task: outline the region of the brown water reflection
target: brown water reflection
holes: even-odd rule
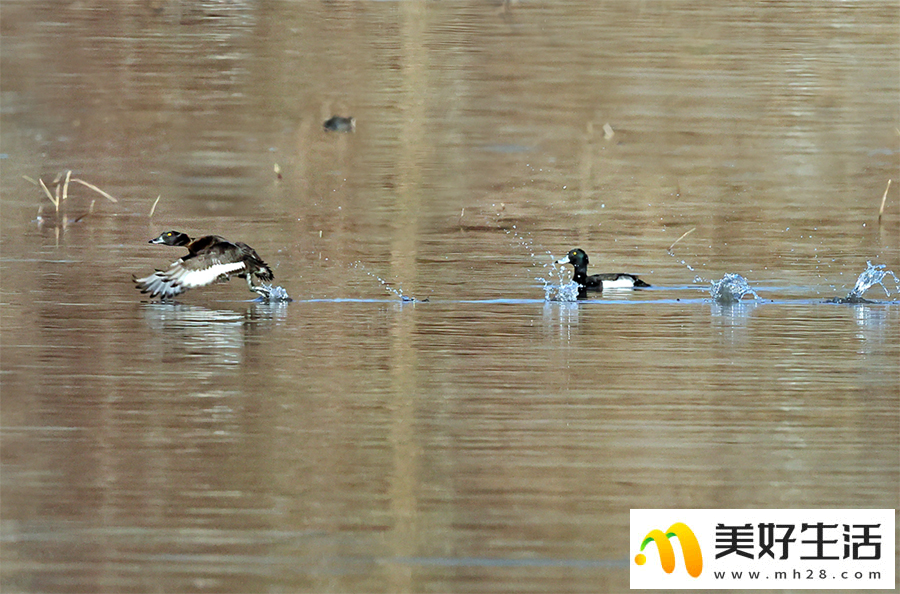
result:
[[[895,302],[853,307],[820,304],[823,298],[846,295],[868,259],[900,272],[897,187],[900,159],[898,6],[880,2],[743,4],[622,2],[565,6],[526,3],[98,2],[3,2],[0,259],[2,342],[2,585],[3,591],[622,591],[628,588],[627,510],[638,507],[897,507],[900,482],[900,310]],[[167,264],[177,252],[145,242],[168,228],[217,233],[253,244],[297,302],[257,305],[240,281],[190,292],[176,305],[143,302],[129,278]],[[540,277],[559,282],[548,261],[575,246],[587,249],[597,267],[638,272],[657,288],[578,303],[545,302]],[[74,186],[60,216],[24,175],[46,180],[69,169],[120,198],[116,205]],[[727,272],[742,273],[766,301],[722,308],[709,302],[704,286]],[[358,118],[355,134],[326,134],[320,123],[335,112]],[[378,279],[430,302],[402,304]],[[884,219],[876,222],[880,198],[891,177]]]

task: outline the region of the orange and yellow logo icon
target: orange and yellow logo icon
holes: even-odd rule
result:
[[[684,523],[676,522],[664,533],[657,529],[650,531],[642,542],[640,549],[642,552],[649,542],[655,542],[658,550],[662,567],[666,573],[672,573],[675,568],[675,556],[673,547],[670,541],[671,537],[677,537],[681,546],[686,568],[689,575],[695,578],[702,573],[702,556],[698,541],[692,530]],[[635,555],[635,564],[644,565],[647,559],[643,552]]]

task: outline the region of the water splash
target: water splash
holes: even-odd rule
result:
[[[555,275],[555,280],[549,280],[542,277],[536,277],[535,280],[541,282],[543,286],[545,301],[566,302],[572,302],[577,301],[579,293],[579,285],[575,282],[571,280],[565,281],[564,269],[556,264],[556,258],[551,255],[551,261],[543,265],[549,276],[554,277]]]
[[[542,282],[545,296],[545,301],[570,302],[577,301],[579,293],[579,285],[573,281],[567,283],[555,284],[542,278],[535,279]]]
[[[520,232],[516,224],[504,228],[498,219],[497,223],[504,232],[515,241],[518,247],[527,252],[534,261],[532,267],[542,263],[538,259],[543,257],[536,252],[541,251],[541,249],[535,246],[534,240],[529,234]],[[548,250],[543,250],[545,254],[552,257],[552,253]],[[548,264],[541,264],[546,268]]]
[[[891,270],[885,270],[886,266],[883,264],[874,265],[869,261],[867,261],[867,269],[860,274],[853,289],[848,294],[846,298],[835,298],[829,301],[833,303],[869,303],[871,302],[863,297],[864,293],[873,286],[880,285],[889,298],[892,293],[884,284],[884,280],[888,275],[893,278],[895,285],[895,289],[900,290],[900,280]]]
[[[755,301],[761,299],[741,275],[736,273],[726,273],[720,281],[710,281],[710,294],[712,298],[717,304],[724,305],[735,304],[740,302],[744,296],[751,295]]]
[[[889,274],[894,280],[896,289],[900,289],[900,280],[891,270],[885,270],[885,264],[874,265],[869,261],[867,261],[867,269],[860,274],[854,287],[848,295],[847,299],[860,298],[870,288],[876,285],[880,285],[885,292],[886,296],[890,296],[891,292],[884,284],[884,280]]]
[[[574,302],[578,300],[579,286],[573,281],[566,281],[563,268],[557,265],[556,258],[550,250],[543,250],[544,254],[538,254],[542,249],[535,246],[534,240],[529,234],[520,232],[516,223],[510,226],[501,228],[515,243],[518,247],[526,251],[532,259],[532,267],[541,266],[549,279],[542,277],[535,277],[536,280],[542,283],[545,301],[551,302]],[[550,257],[549,262],[543,259],[545,254]]]
[[[351,264],[351,266],[364,272],[365,274],[378,281],[386,291],[390,292],[404,302],[417,302],[415,301],[427,302],[428,298],[419,300],[412,296],[404,294],[402,287],[398,286],[395,287],[392,283],[373,273],[367,270],[361,262],[358,261]]]
[[[293,301],[292,299],[284,288],[280,286],[273,286],[269,284],[262,284],[261,288],[265,289],[266,293],[259,296],[253,301],[264,303],[280,303]]]

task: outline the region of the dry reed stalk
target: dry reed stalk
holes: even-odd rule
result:
[[[62,192],[62,199],[64,202],[67,198],[67,193],[72,171],[68,169],[65,179]]]
[[[30,177],[26,175],[22,175],[22,178],[36,186],[38,186],[39,185],[37,181]]]
[[[158,203],[160,201],[161,195],[161,193],[154,202],[152,206],[151,210],[149,214],[149,218],[152,218]]]
[[[55,199],[53,195],[49,190],[46,185],[40,177],[39,179],[40,186],[41,186],[45,192],[47,196],[54,205],[58,213],[59,210],[59,201]]]
[[[118,201],[116,198],[94,185],[79,178],[71,178],[71,181],[79,183],[95,191],[103,196],[113,203],[117,203]]]
[[[889,189],[892,181],[890,178],[887,183],[887,186],[884,192],[881,203],[878,218],[878,223],[881,224],[883,214]]]
[[[672,248],[679,242],[687,236],[696,230],[696,227],[693,228],[686,232],[672,243],[667,250],[667,253],[672,254]]]

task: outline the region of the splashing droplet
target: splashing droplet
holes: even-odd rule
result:
[[[375,274],[365,269],[365,268],[361,262],[357,261],[350,265],[362,271],[369,276],[377,280],[382,285],[384,289],[392,293],[396,296],[405,301],[409,299],[404,294],[402,288],[392,286],[390,282]]]

